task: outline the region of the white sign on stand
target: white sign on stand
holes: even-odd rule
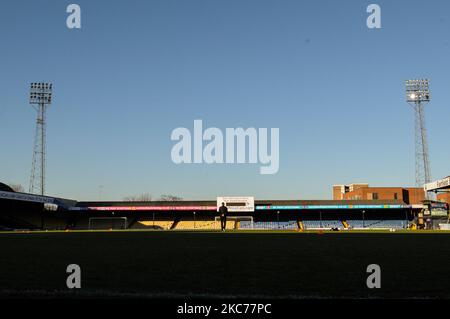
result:
[[[226,207],[227,206],[229,212],[254,212],[254,197],[249,197],[244,196],[240,197],[217,197],[217,211],[222,204],[224,202]]]

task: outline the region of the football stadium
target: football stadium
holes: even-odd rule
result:
[[[84,316],[93,314],[75,304],[80,300],[100,306],[100,313],[123,311],[127,317],[138,311],[147,316],[194,313],[206,317],[224,305],[232,308],[227,314],[240,314],[239,305],[257,304],[258,314],[280,314],[282,301],[292,302],[289,311],[300,317],[304,312],[366,315],[378,308],[373,306],[359,310],[340,301],[406,300],[399,310],[418,309],[410,301],[450,299],[450,190],[448,134],[448,93],[450,2],[433,3],[419,0],[367,2],[353,1],[187,0],[86,1],[1,1],[0,30],[2,34],[0,112],[1,159],[0,172],[0,302],[0,314],[10,304],[16,316],[29,309],[32,316],[66,315],[79,310]],[[304,301],[339,300],[330,307],[302,305]],[[53,300],[70,302],[61,312],[53,310]],[[21,307],[20,301],[33,299],[30,307]],[[122,300],[145,301],[138,304],[124,304]],[[109,304],[96,303],[105,298]]]
[[[5,184],[1,184],[0,199],[1,214],[2,278],[1,294],[12,297],[30,296],[49,297],[128,297],[179,298],[188,296],[204,298],[365,298],[369,297],[398,298],[433,298],[450,297],[448,270],[437,265],[448,265],[450,237],[445,228],[448,223],[448,203],[423,200],[423,204],[407,204],[401,199],[348,200],[256,200],[252,197],[219,197],[214,201],[165,201],[79,202],[75,200],[15,192]],[[63,266],[76,262],[83,270],[83,289],[71,291],[65,287]],[[367,264],[382,264],[385,283],[383,289],[369,290],[365,284]],[[345,192],[333,196],[343,198],[356,192],[377,190],[375,197],[400,197],[391,192],[399,189],[369,188],[365,185],[333,186]],[[225,232],[221,231],[218,210],[222,202],[229,208]],[[220,270],[225,268],[229,275],[224,277]],[[438,188],[448,188],[441,181]]]
[[[0,218],[0,226],[5,230],[43,230],[47,231],[94,230],[220,230],[220,218],[218,212],[221,203],[225,203],[230,213],[226,222],[226,230],[288,230],[293,231],[326,230],[332,231],[347,230],[385,230],[446,229],[448,222],[448,202],[426,200],[425,190],[418,188],[407,189],[399,188],[372,188],[367,184],[333,185],[333,200],[256,200],[252,196],[232,197],[218,197],[213,201],[187,201],[183,200],[151,201],[86,202],[25,193],[14,192],[12,188],[5,184],[0,184],[0,206],[3,212]],[[445,183],[449,178],[433,183],[441,185],[432,189],[445,191],[450,186]],[[364,193],[367,199],[344,199],[354,197],[361,198],[359,193]]]

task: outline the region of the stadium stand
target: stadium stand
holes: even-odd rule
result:
[[[235,229],[236,225],[236,222],[233,220],[227,220],[225,229],[232,230],[230,229]],[[220,227],[220,221],[215,221],[214,224],[214,229],[220,229],[221,225]]]
[[[177,223],[175,229],[191,230],[192,229],[202,229],[206,230],[211,229],[215,229],[215,224],[214,220],[208,220],[188,221],[182,220]]]
[[[251,221],[241,221],[239,224],[239,228],[242,229],[251,229],[252,227]]]
[[[186,220],[178,218],[174,220],[163,220],[165,221],[157,220],[139,220],[130,227],[132,229],[137,229],[150,228],[166,230],[174,229],[177,230],[209,230],[220,229],[220,221],[215,221],[211,219],[193,220]],[[226,229],[234,229],[237,223],[233,220],[228,220],[227,222]]]
[[[173,220],[164,221],[160,221],[156,220],[155,221],[151,220],[141,220],[137,221],[132,228],[136,229],[143,228],[150,228],[167,230],[171,229],[174,222]]]
[[[351,220],[347,220],[347,224],[348,223],[350,228],[357,229],[367,228],[368,229],[402,229],[407,227],[408,223],[406,220]]]
[[[3,229],[32,230],[53,230],[126,229],[187,230],[220,230],[220,223],[215,201],[171,201],[131,202],[126,201],[110,202],[79,202],[74,200],[16,192],[4,183],[0,183],[0,224]],[[229,213],[226,229],[298,230],[319,229],[329,230],[334,229],[362,229],[363,223],[361,219],[365,219],[364,224],[365,228],[381,229],[404,228],[415,218],[422,208],[406,207],[403,202],[396,200],[319,200],[260,200],[255,202],[255,210],[247,215]],[[361,209],[358,205],[366,208],[366,215]],[[325,208],[319,212],[316,206]]]
[[[287,230],[289,229],[294,230],[298,229],[297,221],[295,220],[293,221],[279,221],[281,222],[273,221],[261,221],[253,222],[253,228],[256,229],[282,229]],[[240,224],[240,228],[243,229],[251,229],[252,226],[250,221],[241,221]]]
[[[329,229],[336,228],[341,229],[344,227],[343,223],[339,220],[321,220],[323,221],[317,220],[304,220],[302,221],[304,229],[308,230],[309,229]]]
[[[15,229],[1,225],[0,226],[0,231],[12,231]]]

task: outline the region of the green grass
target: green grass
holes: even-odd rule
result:
[[[314,232],[232,231],[224,233],[207,231],[197,232],[173,231],[138,231],[72,232],[0,233],[0,296],[72,296],[73,292],[66,288],[66,265],[74,263],[82,267],[82,288],[76,292],[76,296],[137,296],[162,297],[199,296],[203,297],[234,296],[297,298],[322,297],[341,297],[430,298],[441,297],[450,298],[450,277],[448,271],[450,264],[450,234],[445,232],[404,231],[390,232]],[[366,266],[373,263],[378,264],[382,267],[382,289],[371,290],[366,287]]]

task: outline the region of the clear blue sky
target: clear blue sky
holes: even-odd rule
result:
[[[0,132],[2,139],[0,151],[0,181],[20,183],[28,188],[36,114],[28,103],[29,82],[53,81],[55,100],[48,112],[47,153],[47,194],[83,200],[99,199],[99,185],[103,185],[102,199],[121,199],[125,196],[148,192],[156,196],[169,193],[189,199],[211,199],[221,195],[253,195],[258,198],[291,199],[326,199],[331,197],[331,184],[367,182],[375,186],[414,186],[414,120],[412,111],[404,99],[404,79],[427,77],[431,79],[432,100],[426,112],[433,178],[440,178],[450,174],[449,122],[450,116],[450,1],[419,1],[343,0],[339,1],[193,0],[105,1],[10,0],[0,3]],[[280,169],[277,175],[259,175],[259,165],[174,165],[170,158],[172,130],[178,127],[192,128],[194,119],[202,119],[206,127],[276,127],[280,129]],[[382,7],[382,30],[369,30],[366,26],[366,6],[375,2]],[[78,3],[82,10],[82,30],[69,30],[66,26],[66,5]]]

